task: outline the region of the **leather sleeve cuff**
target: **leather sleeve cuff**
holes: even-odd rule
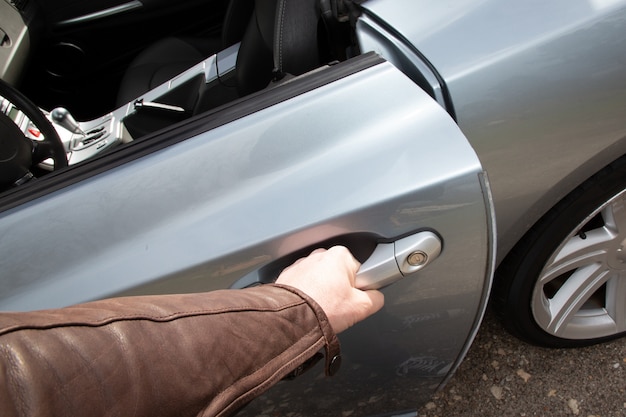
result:
[[[290,286],[279,284],[267,284],[282,288],[291,292],[297,295],[307,302],[310,307],[317,316],[319,325],[325,340],[325,374],[328,376],[333,376],[339,371],[341,364],[341,360],[340,343],[323,309],[309,296],[296,288]],[[310,366],[300,372],[301,373],[310,367]],[[318,361],[316,359],[313,364]]]

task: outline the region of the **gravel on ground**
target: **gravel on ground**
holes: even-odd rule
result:
[[[553,349],[536,347],[523,342],[507,333],[492,312],[488,311],[477,336],[465,359],[453,377],[444,388],[435,394],[431,401],[419,410],[419,417],[450,417],[459,416],[502,417],[553,416],[626,417],[626,338],[589,347],[573,349]]]

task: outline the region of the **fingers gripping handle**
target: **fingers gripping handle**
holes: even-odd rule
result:
[[[406,276],[422,269],[436,259],[442,251],[442,244],[440,238],[432,232],[421,232],[390,243],[384,243],[377,246],[371,256],[361,266],[356,277],[356,287],[363,290],[382,288]]]

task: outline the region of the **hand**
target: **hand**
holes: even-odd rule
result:
[[[283,270],[277,279],[277,283],[294,287],[302,291],[319,304],[326,314],[335,333],[339,333],[381,309],[384,304],[384,296],[380,291],[374,290],[363,291],[355,287],[355,280],[360,264],[344,246],[335,246],[327,250],[323,249],[314,250],[308,257],[299,259],[295,263]]]

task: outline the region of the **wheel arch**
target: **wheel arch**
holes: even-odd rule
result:
[[[545,190],[540,198],[522,216],[518,215],[516,220],[504,231],[498,230],[498,252],[496,256],[496,275],[493,279],[498,280],[498,271],[510,258],[515,256],[516,248],[521,245],[526,238],[542,221],[552,210],[572,193],[596,175],[622,159],[626,159],[626,135],[619,140],[597,153],[583,164],[575,167],[554,186]],[[498,208],[496,202],[496,215],[498,215]]]
[[[626,153],[621,145],[619,156],[610,160],[590,175],[581,180],[580,172],[587,172],[583,168],[598,166],[597,161],[604,161],[599,155],[589,160],[586,166],[573,172],[558,185],[564,195],[554,202],[525,232],[498,263],[495,271],[492,290],[489,303],[509,331],[524,340],[533,343],[538,343],[524,334],[524,330],[510,320],[506,314],[508,295],[512,292],[519,291],[513,278],[515,273],[519,272],[525,258],[540,238],[542,230],[549,226],[557,217],[562,212],[576,201],[597,182],[610,175],[620,171],[626,173]],[[576,345],[584,346],[590,344],[585,339],[578,342],[574,340],[563,347]],[[598,343],[616,338],[614,335],[602,338],[595,339],[593,343]],[[604,153],[615,150],[615,146],[606,149]],[[535,324],[536,328],[540,329],[539,325]],[[553,193],[553,196],[562,194]]]

